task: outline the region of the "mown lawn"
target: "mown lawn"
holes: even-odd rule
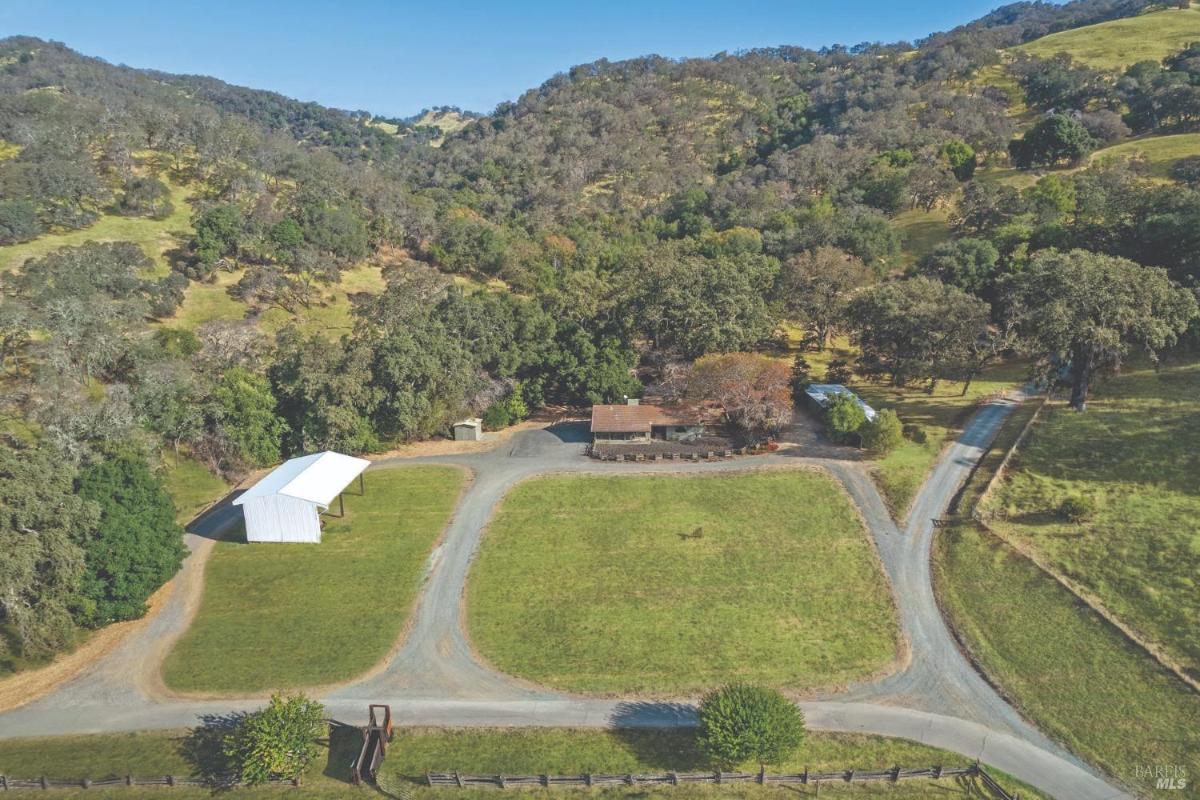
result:
[[[168,686],[181,692],[253,692],[325,684],[353,678],[381,660],[395,644],[413,603],[432,546],[447,523],[464,480],[460,470],[443,467],[408,467],[368,471],[365,496],[345,495],[346,517],[328,516],[321,544],[246,544],[242,536],[218,543],[206,567],[204,596],[197,617],[165,661],[164,678]]]
[[[166,275],[170,269],[164,253],[182,245],[191,233],[191,207],[187,199],[190,189],[178,184],[172,184],[164,178],[171,190],[171,198],[174,208],[172,215],[160,220],[150,218],[105,214],[95,223],[87,228],[59,233],[47,233],[29,242],[0,246],[0,272],[16,270],[29,258],[39,258],[56,249],[67,246],[77,246],[89,241],[105,242],[128,241],[139,245],[149,257],[155,260],[157,274]]]
[[[697,752],[693,731],[677,730],[478,729],[474,730],[398,729],[380,773],[380,789],[395,797],[498,797],[494,790],[431,789],[421,786],[426,771],[458,771],[479,774],[529,774],[636,773],[707,770],[709,766]],[[211,770],[211,755],[190,747],[187,730],[8,740],[0,740],[0,774],[28,777],[57,775],[64,778],[201,774],[198,763]],[[872,770],[893,767],[966,766],[971,759],[906,740],[849,734],[809,733],[800,751],[785,763],[770,768],[779,771],[831,771],[849,768]],[[321,753],[299,788],[277,787],[232,790],[231,798],[313,797],[332,798],[377,796],[373,790],[349,786],[348,764],[362,742],[355,730],[335,728],[330,743],[322,742]],[[893,800],[915,800],[928,797],[980,798],[975,783],[946,779],[856,785],[824,784],[821,797],[878,797]],[[682,786],[662,789],[616,788],[589,791],[556,789],[552,795],[574,798],[591,797],[785,797],[812,795],[816,787],[767,788]],[[164,789],[119,787],[107,790],[56,790],[50,797],[78,796],[109,798],[162,796]],[[170,790],[171,797],[192,798],[210,797],[210,789],[176,787]],[[1000,773],[994,773],[1008,788],[1020,790],[1022,797],[1038,798],[1042,796]],[[502,797],[549,797],[546,791],[508,790]],[[76,773],[63,774],[63,764],[75,765]]]
[[[1191,8],[1165,10],[1063,31],[1042,37],[1013,49],[1043,58],[1049,58],[1061,52],[1067,52],[1074,58],[1094,67],[1111,70],[1119,70],[1139,61],[1150,60],[1158,61],[1171,54],[1181,50],[1193,41],[1200,40],[1200,7],[1193,3]]]
[[[897,653],[898,634],[886,582],[858,516],[838,485],[822,472],[788,470],[717,476],[578,476],[535,479],[514,488],[493,519],[470,577],[467,608],[471,637],[484,656],[503,671],[555,687],[573,691],[676,695],[693,693],[737,678],[795,690],[839,685],[884,669]]]
[[[1153,784],[1137,776],[1137,768],[1152,765],[1178,765],[1187,771],[1190,789],[1200,770],[1200,698],[1029,561],[974,525],[963,523],[941,529],[935,544],[934,579],[946,613],[986,673],[1035,724],[1088,761],[1101,766],[1145,796],[1189,796],[1181,792],[1152,793]]]
[[[1004,517],[994,523],[1001,531],[1032,546],[1059,571],[1086,587],[1122,620],[1163,647],[1196,675],[1200,673],[1200,360],[1154,369],[1140,367],[1099,386],[1085,413],[1074,413],[1058,403],[1040,420],[989,508]],[[1056,512],[1064,499],[1073,496],[1088,498],[1095,504],[1095,516],[1081,523],[1070,523]]]

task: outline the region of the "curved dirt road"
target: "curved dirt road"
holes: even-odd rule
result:
[[[840,480],[859,507],[876,544],[896,597],[901,627],[911,646],[912,659],[902,671],[837,695],[801,703],[812,729],[900,736],[970,756],[1005,771],[1055,797],[1103,800],[1128,796],[1024,721],[975,671],[959,651],[936,605],[930,580],[929,555],[934,519],[943,511],[1012,408],[1011,401],[998,400],[983,406],[944,455],[921,489],[904,533],[897,528],[870,478],[854,462],[806,458],[793,449],[744,461],[623,465],[592,462],[583,457],[582,430],[572,426],[524,432],[491,451],[456,456],[397,459],[382,463],[451,463],[471,468],[475,480],[462,498],[441,545],[431,557],[428,575],[407,640],[385,667],[322,698],[333,717],[360,723],[368,702],[387,702],[405,723],[435,725],[650,726],[695,724],[691,703],[620,701],[569,696],[500,675],[475,660],[461,621],[461,600],[469,566],[490,515],[511,486],[537,474],[569,472],[685,472],[734,471],[766,466],[821,466]],[[79,677],[41,699],[0,716],[0,737],[194,726],[200,716],[256,708],[262,700],[195,700],[169,697],[144,672],[161,661],[162,651],[186,626],[188,592],[176,591],[160,616]],[[209,536],[232,516],[220,510],[205,521]]]

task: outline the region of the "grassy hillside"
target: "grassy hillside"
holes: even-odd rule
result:
[[[1193,3],[1192,8],[1162,10],[1142,15],[1059,32],[1035,40],[1013,49],[1038,57],[1047,58],[1061,52],[1069,53],[1072,57],[1095,67],[1107,69],[1119,69],[1142,60],[1159,60],[1184,48],[1189,42],[1200,40],[1200,7]]]
[[[174,209],[171,215],[161,220],[136,216],[124,216],[106,213],[94,224],[85,228],[61,233],[47,233],[31,241],[12,245],[0,246],[0,272],[18,269],[28,258],[38,258],[61,247],[80,245],[88,241],[108,242],[127,241],[138,244],[156,262],[156,272],[165,275],[170,268],[165,253],[181,246],[191,234],[192,207],[188,201],[189,189],[162,176],[171,190],[171,199]]]
[[[1129,140],[1095,152],[1090,159],[1094,163],[1107,158],[1121,158],[1140,156],[1146,159],[1151,177],[1164,180],[1170,179],[1169,170],[1174,163],[1186,157],[1200,155],[1200,133],[1187,133],[1165,136],[1153,136]]]

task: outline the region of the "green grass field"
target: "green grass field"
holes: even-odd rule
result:
[[[1164,648],[1195,674],[1200,672],[1200,442],[1200,362],[1192,361],[1160,369],[1135,368],[1101,386],[1083,414],[1073,413],[1060,405],[1039,423],[989,507],[1006,517],[993,523],[1001,531],[1032,546],[1059,571],[1086,587],[1122,620]],[[1067,496],[1089,497],[1097,507],[1093,518],[1077,525],[1058,516],[1057,508]]]
[[[398,729],[380,773],[380,789],[391,797],[495,798],[494,790],[429,789],[420,785],[426,771],[458,771],[479,774],[529,774],[634,773],[707,770],[691,731],[661,730],[478,729],[471,730]],[[140,733],[0,740],[0,774],[27,777],[45,775],[69,778],[118,776],[191,775],[207,760],[189,755],[187,730]],[[864,771],[891,767],[966,766],[969,758],[904,740],[850,734],[810,733],[798,753],[785,763],[771,768],[780,771],[833,771],[853,767]],[[376,795],[369,789],[349,786],[348,765],[362,741],[352,729],[336,729],[299,788],[270,787],[232,790],[231,798],[313,797],[328,798],[361,798]],[[688,797],[788,797],[812,795],[816,787],[759,788],[752,786],[699,787],[685,786],[657,789],[619,787],[587,791],[556,788],[553,797],[671,798]],[[819,794],[832,798],[871,797],[906,800],[931,797],[982,798],[975,783],[946,780],[852,785],[825,783]],[[164,789],[117,787],[113,789],[56,790],[47,797],[136,798],[162,796]],[[169,790],[172,797],[191,798],[212,797],[211,789],[177,787]],[[1019,790],[1022,797],[1037,798],[1041,795],[996,772],[1007,788]],[[545,790],[508,790],[502,797],[549,797]],[[63,774],[63,764],[73,764],[74,774]]]
[[[773,471],[729,476],[653,476],[555,477],[532,480],[515,488],[495,515],[471,574],[467,595],[470,635],[484,656],[503,671],[565,690],[683,695],[738,678],[796,690],[839,685],[886,668],[896,654],[899,641],[887,584],[858,517],[837,483],[820,472]]]
[[[941,528],[935,547],[934,574],[943,609],[991,680],[1039,727],[1083,757],[1139,790],[1141,796],[1151,796],[1153,786],[1136,777],[1136,768],[1155,764],[1183,766],[1191,779],[1200,773],[1200,698],[1029,561],[970,523]],[[1180,792],[1164,792],[1153,796],[1190,796]]]
[[[1186,157],[1200,155],[1200,132],[1162,136],[1153,136],[1130,140],[1095,152],[1090,158],[1092,164],[1108,158],[1126,158],[1140,155],[1146,159],[1149,177],[1161,180],[1170,180],[1169,170],[1176,161]]]
[[[0,246],[0,272],[17,270],[28,258],[39,258],[56,249],[67,246],[77,246],[89,241],[107,242],[116,241],[128,241],[137,244],[156,262],[156,274],[166,275],[169,269],[164,253],[182,245],[191,232],[191,207],[187,199],[190,190],[185,186],[169,183],[174,210],[171,215],[162,220],[106,214],[95,223],[87,228],[60,233],[49,233],[29,242]]]
[[[1183,10],[1175,9],[1153,12],[1130,18],[1120,19],[1051,34],[1013,49],[1046,59],[1062,52],[1069,53],[1073,58],[1098,68],[1117,70],[1142,60],[1160,60],[1173,53],[1183,49],[1189,43],[1200,39],[1200,7],[1193,3],[1191,8]]]
[[[165,661],[164,678],[169,687],[182,692],[253,692],[332,683],[352,678],[381,660],[395,644],[413,603],[431,547],[449,519],[464,479],[461,471],[444,467],[415,467],[372,470],[366,475],[366,496],[346,495],[346,518],[328,517],[320,545],[248,545],[240,538],[219,543],[206,566],[204,594],[198,616]]]

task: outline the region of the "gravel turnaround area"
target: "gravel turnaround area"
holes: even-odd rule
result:
[[[367,703],[390,703],[398,720],[411,725],[470,726],[653,727],[695,725],[693,697],[668,702],[578,697],[520,682],[481,665],[464,633],[461,603],[469,567],[491,514],[510,488],[530,476],[553,473],[615,474],[739,470],[770,466],[813,465],[825,468],[848,489],[873,536],[898,605],[901,629],[908,641],[912,656],[902,671],[843,693],[801,703],[812,729],[899,736],[976,758],[1061,799],[1103,800],[1130,796],[1031,727],[978,675],[957,648],[933,599],[929,560],[933,520],[942,513],[1011,410],[1011,400],[994,400],[977,412],[925,482],[903,530],[893,522],[876,488],[859,463],[810,457],[820,451],[799,447],[760,457],[701,463],[625,464],[597,463],[584,456],[586,429],[576,424],[523,432],[485,453],[406,459],[403,463],[440,463],[467,466],[475,478],[460,501],[443,540],[430,558],[425,584],[405,640],[385,666],[321,698],[334,718],[353,724],[364,724]],[[82,674],[42,698],[0,716],[0,738],[77,733],[187,727],[202,716],[258,708],[262,696],[235,700],[198,700],[174,698],[146,673],[155,673],[168,646],[186,627],[201,586],[178,586],[156,617]],[[198,535],[210,536],[237,518],[227,505],[208,515]]]

